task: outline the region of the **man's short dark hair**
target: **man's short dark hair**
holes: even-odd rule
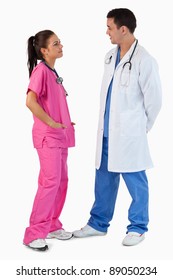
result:
[[[135,14],[134,16],[133,12],[126,8],[116,8],[118,9],[114,9],[108,12],[107,17],[108,18],[114,18],[114,22],[117,26],[118,28],[122,26],[126,26],[132,34],[133,34],[136,27],[137,26],[136,21]]]

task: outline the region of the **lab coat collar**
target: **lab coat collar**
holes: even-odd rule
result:
[[[136,39],[133,44],[132,44],[130,48],[120,61],[117,67],[121,66],[123,64],[127,61],[128,61],[132,53],[136,43]],[[136,55],[138,48],[139,45],[137,43],[137,46],[132,58],[132,60],[135,55]],[[117,45],[116,51],[116,55],[117,55],[118,47]]]

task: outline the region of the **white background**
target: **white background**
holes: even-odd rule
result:
[[[0,260],[89,260],[166,260],[173,260],[172,254],[173,246],[172,242],[173,186],[172,181],[173,165],[172,161],[173,151],[173,135],[172,131],[173,105],[172,91],[173,87],[172,58],[172,16],[171,1],[140,1],[136,0],[132,1],[99,1],[89,0],[85,1],[75,0],[70,1],[50,0],[10,1],[6,0],[3,4],[0,11],[1,35],[0,53],[1,75],[1,89],[0,120],[1,126],[0,149],[1,177],[0,214],[1,237]],[[60,37],[64,48],[64,57],[56,61],[56,70],[64,79],[64,84],[69,94],[68,101],[72,119],[76,124],[76,147],[69,150],[68,164],[69,168],[69,188],[66,202],[61,218],[65,229],[72,231],[80,228],[86,224],[94,198],[95,154],[96,134],[98,117],[100,88],[103,71],[104,56],[112,46],[106,33],[106,16],[109,10],[118,7],[126,7],[133,11],[137,19],[137,28],[134,34],[139,41],[158,61],[163,90],[163,106],[154,126],[148,136],[151,153],[155,167],[147,171],[150,188],[150,216],[149,231],[144,242],[135,247],[127,248],[121,245],[128,224],[127,213],[130,202],[130,198],[125,185],[122,179],[115,209],[115,213],[108,234],[104,237],[83,239],[74,239],[65,242],[49,240],[50,250],[45,253],[34,252],[25,247],[22,243],[25,228],[28,224],[33,201],[36,192],[39,167],[37,155],[32,144],[31,132],[33,121],[31,113],[25,106],[26,92],[29,80],[28,76],[26,51],[28,38],[43,29],[51,29]]]

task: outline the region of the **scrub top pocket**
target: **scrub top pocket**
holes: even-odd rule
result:
[[[63,144],[61,140],[61,139],[51,137],[47,136],[45,136],[43,141],[43,145],[44,143],[46,144],[48,148],[56,148],[64,146],[61,144]]]

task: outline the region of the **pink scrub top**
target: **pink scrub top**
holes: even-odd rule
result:
[[[46,138],[49,147],[59,147],[66,148],[75,146],[75,137],[74,128],[71,122],[70,116],[67,103],[65,90],[62,84],[58,84],[56,81],[56,77],[55,73],[48,68],[42,61],[33,69],[31,76],[27,92],[32,91],[36,93],[37,97],[37,101],[46,113],[56,122],[61,123],[67,126],[67,128],[53,128],[49,126],[43,122],[33,115],[34,121],[32,132],[33,139],[33,143],[35,148],[42,148],[43,140]]]

